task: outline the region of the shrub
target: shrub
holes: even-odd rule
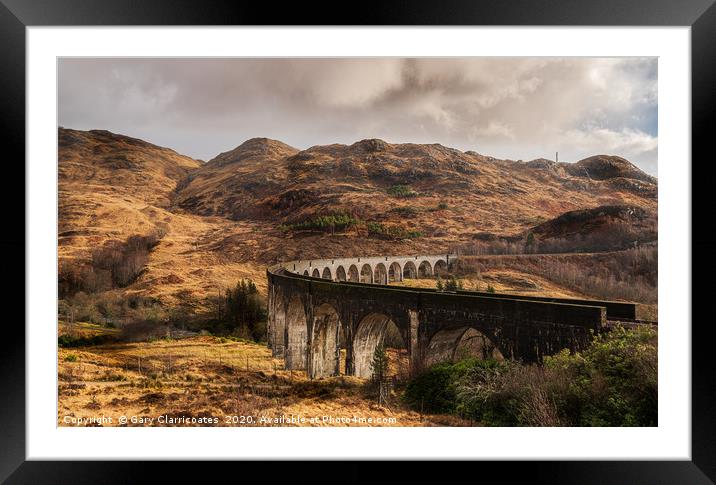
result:
[[[409,186],[405,185],[394,185],[387,189],[387,193],[393,197],[404,198],[416,197],[418,194],[412,190]]]
[[[657,334],[655,328],[643,327],[631,330],[618,327],[611,331],[597,336],[587,349],[573,354],[566,350],[545,359],[544,365],[524,365],[513,361],[500,362],[469,359],[454,363],[437,364],[410,381],[406,389],[404,400],[414,409],[430,412],[459,414],[487,425],[510,426],[657,426],[658,375],[657,370]]]
[[[572,394],[571,399],[575,404],[569,417],[578,426],[657,426],[658,377],[657,366],[657,331],[650,327],[641,327],[630,331],[618,326],[610,332],[596,336],[592,345],[583,352],[571,355],[565,352],[545,359],[546,368],[557,369],[574,379],[574,384],[570,390]]]
[[[65,362],[76,362],[78,359],[77,355],[75,354],[67,354],[64,359]]]
[[[413,216],[419,213],[419,210],[411,206],[407,206],[405,207],[398,207],[391,209],[391,212],[394,212],[406,217],[411,216]]]
[[[463,289],[463,285],[462,281],[458,280],[457,279],[454,275],[451,275],[446,281],[446,282],[444,286],[445,291],[448,291],[455,292]]]
[[[460,405],[457,399],[457,386],[459,382],[468,372],[472,367],[489,367],[497,364],[493,361],[485,361],[474,359],[467,359],[456,363],[448,362],[439,363],[427,369],[412,379],[407,386],[403,398],[407,405],[416,410],[431,413],[457,413]]]
[[[73,337],[69,335],[62,335],[58,337],[58,347],[71,348],[98,345],[109,342],[114,340],[114,338],[106,335],[97,335],[90,337]]]
[[[359,219],[347,214],[334,214],[332,215],[325,215],[319,216],[299,222],[290,224],[285,224],[280,227],[284,230],[316,230],[326,232],[344,231],[349,228],[359,223]]]
[[[366,225],[369,235],[377,236],[382,238],[394,240],[407,239],[414,239],[422,237],[423,235],[422,231],[412,230],[408,230],[400,226],[387,226],[377,222],[368,221]]]

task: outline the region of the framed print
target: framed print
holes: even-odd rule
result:
[[[557,2],[546,8],[521,3],[385,6],[359,10],[352,19],[312,18],[290,6],[267,18],[265,9],[149,2],[143,6],[65,1],[53,3],[3,1],[3,119],[19,176],[25,179],[25,231],[15,230],[5,242],[11,265],[25,256],[25,332],[7,340],[4,477],[11,483],[54,481],[59,476],[126,480],[132,467],[99,462],[76,469],[67,460],[484,460],[531,460],[530,467],[561,474],[566,480],[710,483],[716,474],[709,328],[691,315],[708,299],[709,281],[692,284],[692,260],[703,273],[710,269],[712,238],[691,231],[708,225],[710,202],[697,187],[712,180],[693,159],[708,146],[714,83],[711,49],[716,12],[710,1],[668,4]],[[20,219],[16,192],[7,190],[8,217]]]

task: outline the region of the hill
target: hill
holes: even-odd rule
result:
[[[607,212],[583,220],[564,213],[612,206],[629,207],[636,214],[656,214],[657,181],[619,157],[597,156],[572,164],[538,160],[527,162],[498,159],[470,151],[464,152],[437,144],[393,144],[373,138],[348,145],[337,144],[298,149],[276,140],[256,137],[204,163],[147,142],[101,130],[81,131],[59,128],[59,254],[61,294],[104,292],[123,302],[127,295],[145,298],[169,308],[173,305],[206,310],[206,299],[243,278],[253,278],[265,292],[265,266],[281,260],[348,255],[442,251],[486,233],[520,239],[530,230],[541,240],[580,232],[580,227],[596,227],[600,218],[638,224]]]
[[[554,252],[561,247],[572,250],[579,249],[591,251],[601,251],[622,249],[640,244],[656,242],[658,235],[657,216],[654,211],[635,206],[615,205],[566,212],[555,218],[535,226],[525,233],[532,233],[543,252]]]
[[[171,212],[172,199],[177,188],[191,172],[199,168],[203,163],[170,150],[136,139],[102,130],[82,131],[60,128],[58,132],[58,253],[60,297],[77,293],[107,293],[107,298],[118,301],[128,295],[136,295],[170,305],[184,303],[191,306],[211,293],[216,294],[217,288],[233,284],[242,275],[257,278],[260,272],[241,264],[223,263],[220,255],[206,248],[213,236],[226,229],[225,221]],[[146,247],[130,251],[126,247],[137,242],[147,241]],[[188,289],[196,298],[182,298]],[[122,278],[116,277],[119,272],[128,274]]]
[[[499,160],[472,152],[464,152],[439,145],[391,144],[381,140],[363,140],[350,145],[315,146],[301,152],[276,140],[252,139],[192,172],[189,182],[178,191],[175,201],[177,207],[197,215],[216,215],[235,220],[267,220],[309,228],[305,223],[320,217],[342,214],[361,220],[402,227],[403,233],[418,232],[427,237],[451,239],[468,237],[479,230],[516,234],[532,223],[552,218],[571,210],[618,203],[649,209],[656,208],[656,181],[629,163],[620,170],[613,169],[619,157],[592,157],[572,165]],[[583,175],[586,168],[594,175],[590,178]]]

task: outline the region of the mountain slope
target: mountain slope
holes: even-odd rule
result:
[[[111,190],[132,196],[157,206],[168,206],[172,192],[176,189],[177,183],[185,178],[187,173],[201,166],[201,162],[179,154],[171,149],[157,146],[138,139],[116,134],[102,130],[82,131],[60,128],[58,134],[59,148],[58,173],[60,185],[76,183],[87,184],[98,190]]]
[[[85,270],[94,266],[96,250],[126,242],[132,236],[158,235],[158,243],[153,247],[142,270],[128,286],[111,290],[120,294],[148,296],[167,305],[203,305],[207,297],[214,296],[241,278],[253,278],[265,292],[265,266],[283,260],[349,255],[420,253],[445,250],[484,232],[516,238],[537,225],[569,211],[616,205],[656,213],[656,181],[635,169],[615,171],[599,168],[604,158],[583,163],[596,176],[584,177],[565,164],[542,160],[527,162],[500,160],[473,152],[463,152],[436,144],[391,144],[374,138],[347,145],[315,146],[302,151],[275,140],[254,138],[204,163],[137,139],[98,130],[86,131],[59,129],[59,265]],[[294,224],[333,214],[349,215],[353,223],[337,230],[302,230]],[[578,225],[569,229],[579,232]]]
[[[231,285],[240,277],[255,277],[261,272],[246,265],[229,261],[223,264],[214,251],[204,249],[213,236],[227,229],[225,221],[207,219],[191,214],[177,214],[168,210],[175,190],[191,171],[201,166],[201,162],[144,141],[100,130],[82,131],[60,128],[58,132],[58,192],[58,249],[60,280],[71,278],[97,279],[92,270],[98,250],[118,246],[133,236],[158,235],[159,243],[154,247],[143,271],[130,286],[116,291],[156,298],[168,304],[187,302],[182,296],[187,290],[201,298],[217,292],[217,288]]]
[[[235,220],[269,220],[284,223],[294,223],[325,215],[344,213],[366,220],[415,228],[430,236],[466,237],[477,230],[516,234],[531,222],[555,217],[564,212],[597,205],[626,204],[647,208],[656,208],[656,180],[619,157],[594,157],[572,164],[557,164],[544,160],[525,163],[491,158],[472,152],[464,152],[439,145],[390,144],[380,140],[365,140],[349,145],[316,146],[299,151],[273,140],[254,139],[216,158],[193,172],[188,183],[179,189],[175,202],[177,207],[199,215],[217,215]],[[587,168],[592,178],[582,175]],[[622,168],[621,159],[629,166]]]

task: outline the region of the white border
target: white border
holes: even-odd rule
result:
[[[27,111],[27,341],[27,459],[270,458],[422,458],[690,459],[691,394],[690,355],[691,319],[690,312],[690,28],[222,28],[61,28],[33,27],[27,29]],[[659,172],[660,270],[659,428],[549,428],[386,428],[316,429],[294,428],[57,428],[56,423],[56,187],[56,60],[58,56],[547,56],[659,56]]]

